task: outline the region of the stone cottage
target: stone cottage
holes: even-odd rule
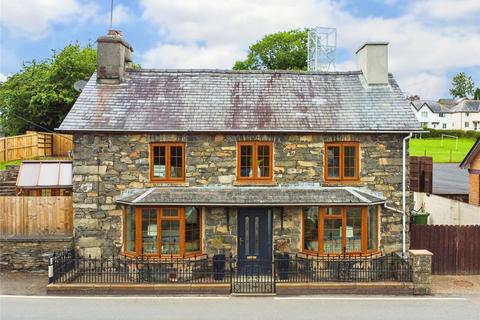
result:
[[[75,245],[80,254],[96,256],[114,254],[185,257],[222,251],[244,258],[271,258],[281,238],[288,251],[315,255],[354,254],[401,251],[409,244],[404,207],[409,207],[402,198],[405,142],[410,133],[420,131],[420,126],[387,66],[387,43],[366,43],[357,52],[359,70],[346,72],[194,70],[130,69],[132,48],[118,32],[111,31],[98,39],[98,67],[59,129],[74,135],[73,168],[74,229]]]

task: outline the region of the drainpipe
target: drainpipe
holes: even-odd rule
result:
[[[406,141],[410,139],[412,137],[412,133],[408,133],[410,134],[404,138],[403,141],[402,148],[403,146],[402,173],[402,251],[404,255],[406,252]]]

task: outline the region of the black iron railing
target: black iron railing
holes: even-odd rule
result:
[[[71,250],[54,254],[51,258],[52,272],[49,278],[49,283],[106,283],[110,284],[123,283],[205,283],[230,283],[230,269],[231,263],[229,257],[214,257],[209,257],[205,255],[194,256],[186,258],[177,257],[159,258],[144,256],[135,257],[121,256],[115,256],[106,258],[78,257]]]
[[[279,255],[276,259],[276,281],[283,282],[360,282],[376,282],[387,281],[412,282],[412,270],[409,262],[406,256],[396,253],[389,254],[363,255],[340,255],[314,256],[301,254],[291,255]]]
[[[96,258],[76,256],[72,249],[53,254],[50,259],[49,272],[49,283],[105,283],[109,284],[122,283],[165,283],[174,284],[178,283],[205,284],[221,283],[230,284],[233,292],[241,292],[251,290],[254,286],[264,291],[269,290],[274,291],[276,282],[290,282],[294,283],[311,282],[372,282],[387,281],[412,282],[412,270],[408,259],[400,254],[394,253],[381,255],[357,256],[342,255],[336,256],[315,256],[300,254],[289,254],[278,255],[272,260],[240,260],[236,257],[199,255],[186,258],[178,257],[158,258],[143,256],[137,257],[119,256]]]

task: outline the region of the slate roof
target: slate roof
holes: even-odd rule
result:
[[[349,205],[365,205],[385,202],[385,199],[379,196],[373,195],[362,189],[347,187],[321,187],[311,188],[289,187],[284,186],[280,187],[220,187],[188,187],[162,188],[156,187],[138,191],[130,195],[117,199],[118,203],[134,205],[190,205],[207,206],[212,205],[235,206],[239,205],[244,206],[252,205],[259,206],[270,206],[281,205],[286,206],[309,205],[332,205],[336,204]]]
[[[480,100],[463,100],[456,105],[452,108],[452,112],[480,112]]]
[[[138,71],[128,70],[126,82],[118,85],[96,84],[96,73],[92,76],[59,129],[63,131],[90,131],[187,132],[192,131],[215,132],[313,132],[397,131],[404,132],[421,131],[420,126],[392,75],[389,75],[389,85],[367,85],[360,71],[346,72],[257,71],[207,70],[155,70],[143,69]]]
[[[432,112],[438,113],[442,112],[443,113],[470,112],[480,112],[480,100],[471,100],[462,98],[464,99],[451,100],[449,99],[440,99],[439,101],[429,100],[417,100],[410,102],[418,111],[425,105],[432,110]]]

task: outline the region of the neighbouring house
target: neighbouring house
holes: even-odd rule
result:
[[[455,130],[469,130],[480,131],[480,100],[472,100],[464,98],[455,100],[447,99],[440,99],[439,101],[425,100],[416,100],[410,101],[411,108],[422,127],[434,129]]]
[[[461,169],[468,169],[469,179],[468,185],[469,193],[469,203],[473,205],[480,206],[480,138],[478,138],[476,142],[472,147],[460,165]]]
[[[73,197],[75,246],[80,254],[96,257],[122,253],[129,256],[182,257],[204,254],[211,255],[220,250],[245,259],[269,259],[277,251],[279,240],[285,240],[288,252],[312,255],[361,254],[402,251],[402,239],[408,241],[408,227],[402,214],[403,150],[408,134],[422,131],[420,126],[387,66],[387,43],[366,43],[357,52],[359,71],[337,72],[198,70],[174,70],[130,69],[132,48],[118,32],[112,31],[98,39],[97,71],[90,79],[58,130],[73,134]]]

